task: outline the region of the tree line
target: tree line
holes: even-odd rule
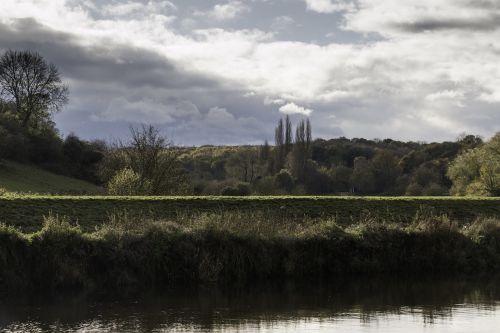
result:
[[[406,142],[388,139],[372,140],[357,138],[313,139],[312,126],[308,118],[301,120],[294,126],[289,116],[278,120],[274,133],[274,145],[266,141],[260,146],[226,146],[177,147],[155,127],[146,125],[131,128],[129,140],[123,142],[85,141],[72,134],[62,138],[53,121],[54,114],[61,111],[68,101],[69,90],[56,66],[48,62],[37,52],[8,50],[0,56],[0,164],[3,159],[35,164],[50,171],[86,180],[105,187],[112,195],[165,195],[184,194],[207,195],[303,195],[307,194],[366,195],[500,195],[500,133],[485,143],[480,136],[463,135],[455,141],[438,143]]]

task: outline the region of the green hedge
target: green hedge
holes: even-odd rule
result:
[[[195,214],[203,212],[221,212],[230,211],[253,212],[260,211],[271,216],[276,215],[295,217],[335,217],[339,223],[357,222],[364,217],[369,216],[379,219],[399,220],[403,222],[410,222],[419,213],[447,214],[453,219],[461,221],[470,221],[479,216],[500,217],[500,198],[400,197],[109,197],[95,196],[91,197],[61,196],[10,196],[0,198],[0,222],[19,227],[26,232],[40,229],[44,216],[53,215],[65,216],[78,223],[86,230],[92,230],[95,226],[108,220],[110,215],[125,211],[132,216],[141,216],[158,219],[170,218],[180,214]]]

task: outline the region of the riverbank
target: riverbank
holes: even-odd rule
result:
[[[349,226],[339,226],[333,219],[307,218],[293,220],[270,218],[263,214],[227,214],[204,214],[159,221],[132,218],[125,214],[115,215],[106,223],[92,232],[85,232],[65,219],[52,216],[47,218],[41,231],[31,234],[24,233],[4,224],[0,228],[0,291],[20,291],[87,290],[99,289],[117,290],[141,290],[205,284],[233,285],[284,280],[310,281],[325,280],[340,276],[386,273],[408,273],[443,274],[493,272],[500,272],[500,219],[483,218],[465,226],[443,216],[420,216],[407,226],[387,219],[383,224],[369,217]]]

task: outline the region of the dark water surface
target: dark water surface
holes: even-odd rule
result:
[[[500,332],[500,278],[476,279],[427,279],[377,278],[337,281],[327,284],[296,285],[291,283],[275,286],[231,289],[231,291],[207,288],[129,296],[66,296],[7,298],[0,299],[0,332],[385,332],[441,332]]]

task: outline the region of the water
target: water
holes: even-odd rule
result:
[[[338,281],[327,284],[296,285],[291,283],[282,285],[224,290],[209,288],[128,296],[115,296],[89,295],[19,298],[0,299],[0,332],[244,332],[406,332],[433,332],[448,333],[500,332],[500,279],[473,280],[459,279],[417,279],[373,278],[350,281]]]

